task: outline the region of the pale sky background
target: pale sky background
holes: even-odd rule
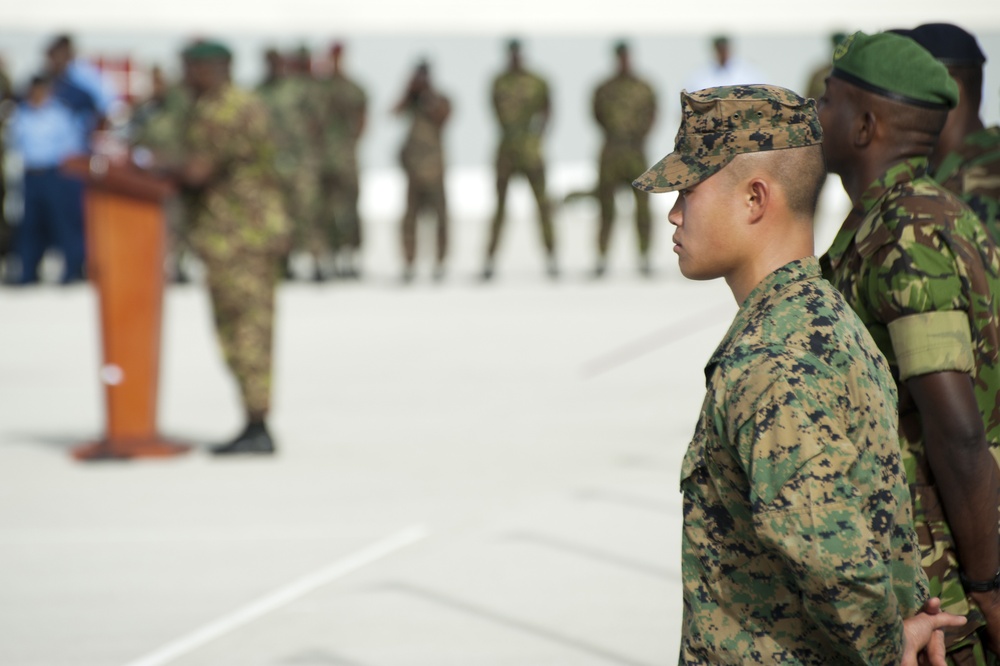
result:
[[[527,33],[650,33],[679,32],[710,33],[716,31],[786,33],[827,29],[847,22],[860,29],[874,29],[906,19],[910,22],[947,21],[986,30],[1000,28],[1000,3],[983,0],[956,0],[945,4],[937,0],[844,0],[823,3],[755,2],[720,0],[711,3],[693,2],[648,2],[628,3],[593,0],[506,0],[502,2],[457,0],[372,0],[347,2],[343,0],[282,0],[262,1],[178,0],[144,3],[119,0],[38,0],[27,2],[8,0],[3,23],[9,29],[48,29],[56,22],[82,30],[124,30],[293,31],[304,34],[324,34],[334,26],[344,31],[490,33],[508,31]]]

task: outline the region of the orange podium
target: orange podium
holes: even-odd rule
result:
[[[174,191],[169,183],[127,164],[118,165],[101,156],[73,158],[63,165],[64,172],[85,181],[85,222],[88,262],[88,277],[98,291],[103,354],[100,378],[106,389],[106,433],[103,439],[76,447],[72,453],[77,460],[123,459],[172,456],[188,452],[189,446],[167,441],[159,436],[156,429],[166,235],[163,203]]]

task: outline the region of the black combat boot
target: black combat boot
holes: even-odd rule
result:
[[[210,452],[214,455],[252,454],[275,454],[275,445],[264,421],[251,421],[240,435],[230,442],[212,447]]]

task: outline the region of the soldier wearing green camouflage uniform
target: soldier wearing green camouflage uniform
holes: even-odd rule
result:
[[[146,150],[172,162],[177,162],[182,154],[182,138],[191,104],[190,96],[185,85],[169,85],[159,67],[153,69],[153,93],[150,98],[138,106],[132,117],[130,132],[130,141],[137,159],[142,160]],[[187,238],[187,217],[183,197],[172,197],[165,202],[165,214],[169,238],[168,267],[169,277],[176,282],[187,282],[188,278],[184,270],[183,259],[191,250]]]
[[[190,242],[205,264],[216,329],[227,362],[238,383],[247,418],[247,428],[231,442],[212,449],[215,454],[252,453],[272,453],[275,447],[264,422],[270,408],[274,310],[274,301],[279,257],[287,251],[289,226],[275,172],[271,122],[266,107],[255,94],[240,89],[229,82],[230,53],[224,45],[209,41],[197,43],[185,50],[194,100],[183,137],[184,161],[173,169],[177,179],[193,197]]]
[[[634,182],[643,191],[680,193],[669,215],[681,272],[691,280],[725,278],[741,309],[705,369],[707,391],[700,419],[681,467],[684,520],[681,561],[684,596],[680,664],[897,664],[905,646],[915,651],[920,645],[903,621],[915,615],[928,596],[910,512],[910,499],[895,429],[895,388],[889,369],[870,335],[839,293],[822,277],[813,250],[812,218],[825,174],[821,146],[822,135],[813,102],[777,86],[724,86],[681,95],[682,120],[674,151]]]
[[[401,225],[404,262],[403,282],[410,282],[414,276],[414,267],[417,251],[417,217],[425,210],[435,213],[437,226],[436,238],[437,242],[434,280],[443,279],[448,247],[448,221],[444,181],[444,152],[442,142],[442,130],[450,115],[451,102],[431,85],[428,63],[422,61],[417,67],[402,98],[394,109],[397,114],[409,115],[412,123],[399,158],[408,178],[406,210]]]
[[[514,40],[508,43],[509,62],[507,70],[495,78],[492,88],[493,105],[501,130],[501,138],[496,157],[497,207],[491,227],[483,278],[489,280],[493,275],[495,258],[504,224],[507,189],[512,175],[522,174],[527,178],[536,199],[543,242],[547,255],[547,271],[554,278],[558,272],[555,257],[555,237],[550,204],[546,197],[545,168],[542,151],[542,137],[550,116],[549,86],[543,78],[525,69],[522,62],[519,42]]]
[[[291,219],[293,232],[290,251],[305,251],[312,256],[314,263],[313,277],[317,281],[323,280],[322,259],[328,250],[328,243],[319,225],[319,164],[320,154],[317,144],[321,110],[316,88],[309,71],[309,51],[300,49],[287,60],[273,48],[265,53],[269,73],[256,89],[271,115],[276,169],[281,187],[285,207]]]
[[[945,611],[968,616],[969,624],[948,634],[949,662],[957,664],[982,664],[991,659],[986,648],[1000,633],[1000,551],[998,547],[1000,474],[994,456],[1000,455],[1000,253],[970,209],[927,176],[929,149],[959,95],[945,67],[911,39],[892,33],[854,34],[838,47],[819,111],[825,134],[824,147],[829,169],[840,176],[854,206],[823,261],[825,274],[855,309],[887,359],[898,385],[900,443],[914,501],[914,517],[931,593],[941,597]]]
[[[914,39],[945,65],[959,87],[959,103],[950,113],[931,155],[931,171],[934,178],[944,187],[964,200],[979,217],[995,242],[1000,243],[1000,126],[985,127],[980,116],[984,66],[986,59],[975,37],[958,26],[940,23],[920,25],[916,29],[895,31]]]
[[[629,186],[636,173],[641,172],[646,163],[644,144],[655,118],[656,106],[655,93],[649,84],[635,75],[631,70],[628,47],[622,42],[614,47],[618,64],[617,73],[598,87],[594,94],[593,105],[594,116],[606,136],[599,161],[598,196],[601,212],[598,240],[598,259],[594,274],[598,277],[604,275],[610,238],[615,218],[615,192],[622,185]],[[642,190],[631,188],[635,196],[635,213],[640,259],[640,270],[645,274],[650,274],[649,253],[652,232],[648,195]]]
[[[359,187],[359,172],[357,158],[357,145],[365,126],[367,105],[367,94],[357,83],[345,75],[342,68],[343,44],[337,43],[331,49],[331,73],[320,82],[322,96],[321,171],[321,224],[330,239],[340,273],[346,277],[358,278],[357,254],[362,244],[362,225],[358,209]]]

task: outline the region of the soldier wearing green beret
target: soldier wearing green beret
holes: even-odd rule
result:
[[[825,136],[823,146],[829,170],[839,175],[854,207],[823,259],[824,272],[856,310],[890,364],[899,391],[899,432],[905,467],[913,492],[914,518],[932,594],[940,596],[946,611],[969,617],[969,624],[946,634],[951,664],[983,664],[1000,643],[1000,549],[998,545],[1000,476],[995,456],[1000,455],[1000,254],[972,210],[928,176],[928,158],[951,109],[958,103],[959,89],[945,67],[913,40],[890,32],[871,35],[858,32],[838,46],[819,110]]]
[[[631,68],[628,45],[622,42],[616,45],[617,73],[596,89],[593,100],[593,113],[605,136],[599,163],[598,196],[601,212],[598,240],[598,258],[594,276],[601,277],[605,271],[607,254],[615,217],[615,192],[622,185],[629,186],[634,175],[646,165],[644,142],[655,120],[656,100],[654,91],[648,83],[634,74]],[[650,272],[649,253],[652,229],[648,195],[641,190],[633,189],[635,196],[635,213],[641,272],[647,276]]]
[[[950,113],[931,155],[931,171],[935,179],[947,189],[961,198],[977,213],[995,242],[1000,243],[1000,126],[985,127],[980,115],[983,81],[983,69],[986,59],[975,37],[960,27],[950,24],[939,23],[922,25],[912,30],[896,31],[915,40],[948,68],[959,89],[959,103]]]
[[[182,142],[183,154],[177,162],[160,164],[179,184],[192,200],[190,242],[205,264],[216,328],[224,356],[237,381],[247,419],[246,429],[230,442],[212,448],[214,454],[273,454],[275,447],[265,421],[270,409],[274,300],[279,258],[287,251],[289,226],[275,172],[270,115],[258,97],[230,83],[230,50],[216,42],[198,42],[184,51],[189,85],[193,100]]]
[[[668,219],[675,226],[674,247],[683,276],[697,280],[724,278],[741,309],[706,367],[707,391],[698,425],[683,460],[681,475],[684,517],[682,548],[683,613],[680,664],[894,664],[915,664],[916,654],[933,636],[936,628],[965,620],[938,613],[938,600],[929,600],[895,428],[895,387],[887,364],[856,314],[821,274],[813,249],[813,216],[825,172],[815,103],[781,87],[757,85],[721,87],[681,94],[682,120],[673,151],[634,182],[643,191],[679,193]],[[939,634],[932,646],[939,658],[944,649]]]
[[[508,68],[495,78],[492,87],[492,103],[502,133],[496,159],[497,208],[491,226],[486,259],[482,276],[485,281],[491,279],[494,272],[495,258],[504,224],[507,193],[510,177],[523,173],[531,186],[538,208],[539,222],[547,259],[547,271],[551,278],[557,276],[558,272],[555,256],[555,237],[550,203],[546,195],[545,168],[542,147],[542,138],[550,117],[549,85],[541,76],[526,69],[523,63],[519,40],[511,40],[508,44]]]

